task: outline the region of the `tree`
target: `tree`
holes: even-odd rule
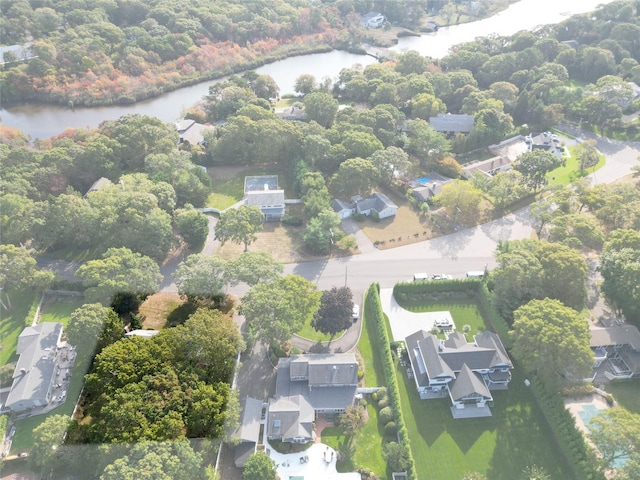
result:
[[[256,338],[269,345],[276,343],[282,344],[290,339],[292,335],[301,329],[304,324],[310,322],[314,313],[319,307],[321,294],[313,283],[296,275],[287,275],[269,283],[260,283],[252,287],[242,299],[239,311],[247,320],[250,331],[254,333]]]
[[[240,282],[245,283],[251,287],[259,283],[267,283],[273,281],[281,275],[283,271],[283,265],[278,262],[267,252],[243,252],[238,258],[227,263],[227,277],[230,284],[234,285]]]
[[[548,474],[544,468],[534,464],[535,465],[530,465],[526,467],[523,471],[521,476],[521,480],[551,480],[551,476]]]
[[[623,312],[629,319],[637,319],[640,315],[640,234],[633,230],[617,230],[611,234],[605,245],[601,256],[599,269],[603,278],[601,289],[606,298],[614,304],[617,310]]]
[[[383,150],[379,150],[375,152],[370,159],[372,163],[380,172],[380,176],[388,185],[392,185],[399,180],[401,181],[410,177],[414,166],[410,160],[408,155],[401,149],[397,147],[391,146]]]
[[[296,78],[294,85],[294,91],[299,94],[303,96],[309,94],[317,88],[317,83],[314,75],[309,74],[302,74]]]
[[[413,117],[427,120],[431,117],[435,117],[440,113],[446,113],[446,106],[443,101],[428,93],[420,93],[413,98],[411,102],[411,112]]]
[[[199,298],[210,299],[223,294],[225,286],[228,282],[226,276],[228,273],[228,266],[226,261],[220,257],[201,254],[194,254],[188,256],[186,260],[181,263],[173,274],[173,277],[177,285],[179,294],[185,295],[192,301]]]
[[[482,191],[475,187],[471,182],[460,180],[456,180],[444,185],[441,192],[432,199],[435,203],[444,207],[451,218],[458,219],[463,222],[477,217],[479,210],[479,206],[482,199]]]
[[[279,478],[277,472],[275,462],[264,452],[259,450],[251,455],[243,467],[243,480],[276,480]]]
[[[357,405],[349,405],[343,414],[338,415],[338,424],[344,431],[345,435],[352,437],[365,423],[365,409]]]
[[[105,305],[110,305],[116,294],[126,292],[141,298],[156,291],[162,278],[158,265],[150,258],[124,248],[110,248],[103,255],[102,259],[92,260],[83,265],[77,270],[76,275],[88,288],[85,293],[85,298],[90,302],[99,302]]]
[[[205,243],[209,232],[209,219],[205,214],[192,208],[177,209],[174,213],[174,224],[178,233],[189,246],[191,250],[196,251],[201,250]]]
[[[205,478],[204,469],[202,463],[202,456],[194,451],[186,439],[171,442],[141,442],[131,446],[129,452],[106,467],[99,479],[103,480],[171,480],[177,478]]]
[[[528,370],[537,374],[546,385],[553,390],[558,389],[565,382],[573,383],[580,382],[590,374],[594,360],[590,345],[590,336],[589,326],[582,314],[564,305],[558,300],[547,298],[543,300],[533,300],[514,311],[514,321],[511,336],[513,343],[512,352],[516,359]]]
[[[70,317],[69,323],[66,329],[67,340],[73,345],[77,347],[82,354],[92,356],[100,352],[103,348],[123,337],[124,329],[124,325],[122,319],[110,308],[97,303],[86,304],[73,311]]]
[[[523,175],[523,182],[531,189],[536,190],[547,183],[546,177],[547,173],[559,166],[561,162],[556,156],[546,151],[538,149],[523,154],[519,156],[513,166],[513,169],[519,172]]]
[[[262,230],[264,216],[259,207],[250,205],[243,205],[237,208],[231,208],[222,213],[216,227],[215,238],[220,241],[222,245],[228,241],[239,244],[244,243],[244,251],[248,251],[248,245],[257,239],[256,233]]]
[[[451,146],[448,140],[442,135],[434,130],[428,122],[422,119],[418,119],[409,121],[408,128],[409,132],[405,148],[407,152],[417,155],[420,159],[421,163],[426,164],[426,162],[436,161],[441,159],[450,154],[451,150]]]
[[[68,428],[71,422],[71,418],[66,415],[54,415],[48,417],[38,426],[33,429],[33,442],[30,457],[35,466],[39,467],[42,472],[49,468],[53,468],[57,465],[55,458],[57,449],[63,444]]]
[[[312,325],[316,330],[329,335],[333,338],[338,332],[345,330],[350,326],[353,307],[352,293],[350,288],[345,286],[340,288],[334,287],[330,290],[323,291],[320,301],[320,307],[314,315]]]
[[[3,290],[14,290],[29,287],[34,287],[45,288],[53,280],[54,276],[53,272],[41,271],[36,268],[36,260],[32,257],[27,249],[23,247],[17,247],[13,245],[0,245],[0,286]]]
[[[384,445],[382,455],[387,464],[389,470],[393,472],[405,472],[409,465],[409,456],[406,448],[402,445],[395,442],[389,442]]]
[[[615,468],[616,460],[629,456],[640,451],[640,415],[631,412],[621,407],[605,409],[589,421],[589,437],[593,442],[602,456],[602,459],[607,469]]]
[[[340,217],[331,209],[325,209],[316,216],[308,221],[306,230],[303,235],[303,241],[306,247],[313,252],[319,254],[325,254],[330,253],[331,246],[335,241],[339,241],[342,233],[339,229],[340,223]]]
[[[379,171],[372,161],[361,158],[352,158],[342,163],[334,176],[332,177],[330,186],[335,195],[342,198],[348,198],[356,194],[364,195],[368,195],[372,188],[379,180]]]
[[[338,101],[333,98],[331,94],[324,92],[316,91],[318,92],[309,93],[304,99],[304,107],[307,120],[311,121],[315,121],[323,127],[328,128],[332,125],[338,110]]]

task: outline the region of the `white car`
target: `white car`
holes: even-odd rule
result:
[[[355,304],[354,304],[352,312],[352,319],[356,322],[360,315],[360,309],[359,305]]]
[[[432,280],[451,280],[452,278],[452,276],[447,274],[436,274],[432,276]]]
[[[451,321],[449,319],[445,318],[443,319],[439,319],[435,320],[434,325],[435,327],[444,328],[451,327],[452,325]]]

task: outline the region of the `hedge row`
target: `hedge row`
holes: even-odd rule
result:
[[[407,476],[408,480],[417,480],[415,468],[415,462],[412,454],[408,431],[405,424],[402,412],[400,397],[395,368],[392,357],[389,339],[387,332],[385,316],[382,310],[379,294],[379,284],[375,283],[370,286],[365,296],[365,307],[367,320],[374,320],[376,324],[377,339],[380,354],[382,359],[385,379],[388,394],[391,401],[391,407],[393,411],[398,434],[399,444],[404,446],[407,453]]]
[[[534,375],[531,379],[531,390],[550,426],[562,451],[573,469],[575,476],[581,480],[605,480],[605,476],[598,466],[596,451],[586,443],[583,433],[577,428],[575,420],[571,414],[566,408],[561,393],[547,391],[543,383]]]
[[[477,296],[483,316],[489,323],[489,327],[498,334],[507,350],[511,348],[511,342],[509,334],[509,326],[505,320],[501,317],[495,309],[492,303],[490,294],[484,282],[476,279],[466,279],[464,280],[432,281],[418,282],[402,282],[395,285],[393,295],[402,307],[403,302],[411,303],[419,296],[432,294],[452,292],[467,292],[473,296]]]

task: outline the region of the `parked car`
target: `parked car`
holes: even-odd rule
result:
[[[358,319],[360,315],[360,309],[359,305],[355,304],[354,304],[352,312],[352,318],[355,323]]]
[[[413,281],[424,281],[429,279],[429,275],[426,273],[415,273],[413,277]]]
[[[452,325],[451,321],[449,319],[445,318],[443,319],[439,319],[435,320],[434,325],[435,327],[444,328],[451,327]]]
[[[451,280],[453,277],[451,275],[445,274],[435,274],[432,276],[432,280]]]

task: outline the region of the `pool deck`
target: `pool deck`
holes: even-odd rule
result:
[[[597,394],[592,394],[583,397],[575,398],[569,398],[565,400],[565,406],[575,418],[577,427],[585,434],[590,433],[586,424],[593,415],[609,408],[605,399],[601,396]]]

